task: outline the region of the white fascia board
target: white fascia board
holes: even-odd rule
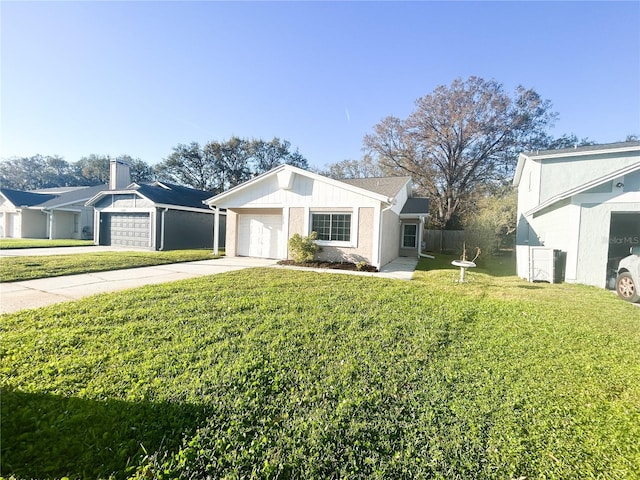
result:
[[[117,194],[128,194],[135,193],[144,198],[144,197],[137,192],[137,190],[132,190],[122,189],[120,190],[105,190],[98,193],[85,202],[85,206],[91,206],[99,200],[104,197],[108,195]]]
[[[342,182],[289,165],[283,164],[271,170],[211,198],[203,202],[209,205],[217,205],[221,201],[239,192],[251,187],[255,184],[269,177],[276,176],[280,172],[284,170],[289,170],[293,173],[303,176],[352,192],[371,198],[384,203],[392,203],[393,199],[362,188],[353,186]]]
[[[215,214],[215,211],[205,207],[201,208],[175,205],[165,204],[161,204],[155,203],[152,207],[159,208],[167,208],[171,210],[193,211],[194,212],[210,214]],[[221,215],[226,215],[226,212],[220,212]]]
[[[601,149],[569,151],[562,153],[558,153],[548,152],[544,154],[530,154],[526,157],[535,160],[542,160],[554,158],[561,158],[583,156],[588,156],[602,154],[606,154],[630,152],[635,152],[640,151],[640,146],[623,146],[618,148]]]
[[[623,168],[604,176],[591,181],[550,198],[527,212],[524,213],[525,217],[529,217],[539,211],[560,201],[581,193],[609,181],[614,180],[614,179],[634,172],[640,169],[640,162]]]

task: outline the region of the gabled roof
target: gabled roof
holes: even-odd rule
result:
[[[107,185],[98,185],[96,186],[79,188],[61,194],[52,199],[40,204],[39,207],[50,209],[52,208],[56,208],[75,203],[85,202],[87,200],[91,198],[98,193],[107,189]]]
[[[150,184],[137,184],[136,190],[146,198],[157,204],[179,206],[206,209],[202,202],[210,197],[213,193],[164,182],[155,182]]]
[[[517,187],[520,181],[525,161],[528,159],[535,161],[543,161],[549,159],[565,158],[569,157],[591,155],[632,152],[640,151],[640,141],[633,141],[631,142],[621,142],[572,148],[529,152],[524,152],[519,155],[515,174],[514,175],[513,185]]]
[[[576,187],[563,193],[550,198],[544,202],[538,205],[524,214],[526,216],[530,216],[556,203],[576,195],[580,194],[614,179],[640,170],[640,163],[636,163],[638,164],[630,165]]]
[[[411,181],[411,177],[407,176],[401,177],[378,177],[368,178],[346,179],[340,179],[340,181],[354,186],[390,197],[394,197]]]
[[[379,201],[385,203],[393,203],[393,198],[401,189],[396,190],[393,195],[387,195],[386,191],[389,187],[384,187],[385,194],[343,181],[333,179],[296,167],[286,164],[278,166],[271,170],[228,190],[205,201],[206,204],[213,206],[217,204],[222,200],[239,192],[251,187],[269,177],[277,176],[280,172],[300,175],[321,182],[359,194]],[[410,181],[410,177],[399,177],[405,179],[403,185]]]
[[[53,209],[76,203],[80,203],[89,199],[101,191],[106,189],[107,185],[100,185],[89,187],[65,187],[50,189],[44,189],[40,191],[22,191],[7,189],[0,189],[0,193],[9,201],[17,207],[27,207],[37,209]]]
[[[124,189],[114,190],[104,190],[99,192],[88,201],[85,205],[92,205],[102,198],[108,195],[136,194],[148,200],[159,207],[175,207],[178,209],[197,209],[212,213],[202,202],[212,196],[211,192],[208,192],[165,182],[155,182],[151,183],[133,183]]]
[[[413,198],[408,198],[400,213],[401,216],[405,215],[418,216],[425,216],[429,214],[429,202],[428,198],[412,197]]]
[[[17,208],[24,207],[30,207],[37,206],[57,197],[58,195],[37,193],[1,188],[0,193]]]

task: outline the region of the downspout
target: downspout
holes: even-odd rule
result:
[[[161,221],[161,235],[159,251],[163,251],[164,249],[165,237],[165,214],[168,210],[168,207],[166,207],[162,210]]]
[[[418,258],[423,257],[423,258],[434,259],[435,257],[431,255],[425,254],[422,253],[422,236],[424,228],[425,221],[425,217],[424,216],[420,216],[419,232],[418,253]]]

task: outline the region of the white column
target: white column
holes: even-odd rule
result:
[[[214,207],[214,231],[213,252],[214,256],[219,254],[219,230],[220,226],[219,224],[220,216],[219,207]]]

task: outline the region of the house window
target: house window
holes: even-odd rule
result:
[[[349,242],[351,239],[351,214],[338,214],[312,213],[311,231],[317,232],[318,236],[318,240],[325,241],[332,241]]]
[[[79,225],[80,215],[78,214],[74,214],[73,219],[73,233],[78,233],[79,229]]]
[[[404,224],[402,232],[402,248],[417,248],[417,232],[418,232],[416,224]]]

